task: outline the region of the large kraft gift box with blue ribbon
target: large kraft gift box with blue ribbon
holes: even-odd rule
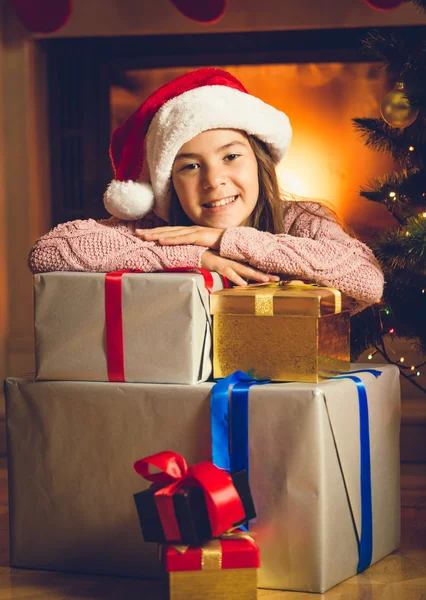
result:
[[[95,382],[64,382],[10,379],[6,383],[10,508],[11,566],[69,571],[160,578],[162,573],[156,554],[156,544],[143,542],[133,495],[150,484],[132,471],[135,459],[168,449],[183,455],[190,465],[213,458],[217,465],[236,470],[246,465],[257,516],[249,526],[262,555],[257,584],[263,588],[322,592],[361,571],[399,547],[399,434],[400,412],[399,369],[388,365],[319,383],[260,383],[235,376],[229,403],[228,380],[215,384],[177,385]]]
[[[215,379],[226,377],[238,369],[251,373],[255,378],[265,378],[275,381],[317,382],[335,375],[348,369],[350,358],[350,318],[348,308],[352,301],[335,288],[319,286],[298,281],[253,285],[220,290],[211,295],[210,306],[213,317],[213,375]]]
[[[219,275],[200,268],[200,272],[174,272],[146,274],[121,271],[110,273],[55,272],[35,275],[34,281],[35,301],[35,336],[36,378],[46,380],[115,381],[193,384],[208,379],[212,372],[211,357],[211,318],[209,312],[209,292],[223,288],[223,281]]]

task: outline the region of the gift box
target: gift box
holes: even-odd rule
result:
[[[234,599],[257,600],[257,569],[260,563],[258,547],[250,536],[244,535],[239,539],[218,539],[212,540],[200,547],[191,548],[168,545],[161,545],[160,556],[163,564],[169,574],[169,594],[170,600],[197,600],[201,598],[205,600],[230,600]]]
[[[10,379],[6,383],[6,400],[10,517],[10,554],[12,566],[98,574],[162,578],[162,570],[156,555],[156,544],[143,542],[133,495],[150,486],[131,469],[136,460],[167,448],[184,456],[189,465],[212,459],[210,406],[213,384],[181,385],[127,384],[106,382],[65,382]],[[248,400],[249,479],[257,516],[249,525],[262,554],[257,585],[264,588],[322,592],[358,572],[362,516],[359,397],[357,384],[349,379],[338,379],[315,383],[278,383],[252,386]],[[400,420],[399,369],[394,365],[373,366],[382,372],[379,378],[368,372],[357,375],[365,386],[369,411],[369,437],[371,457],[372,564],[399,547],[399,430]]]
[[[255,377],[279,381],[317,382],[349,369],[350,355],[350,324],[349,313],[345,308],[349,302],[338,290],[300,282],[278,284],[254,285],[217,291],[211,295],[210,307],[213,318],[213,378],[226,377],[237,370],[249,372]]]
[[[108,279],[105,273],[54,272],[34,275],[35,303],[35,340],[36,374],[37,379],[55,380],[154,382],[193,384],[207,379],[211,373],[211,324],[209,312],[209,293],[202,275],[197,273],[125,273],[121,277]],[[223,284],[219,275],[207,271],[211,289],[220,289]]]
[[[137,510],[145,542],[174,542],[196,546],[233,528],[256,516],[246,472],[242,471],[229,474],[209,462],[201,463],[188,467],[183,457],[175,453],[167,451],[136,461],[134,468],[141,476],[154,483],[150,488],[134,495]],[[159,473],[150,473],[149,464],[161,469]]]

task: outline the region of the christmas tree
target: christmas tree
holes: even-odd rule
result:
[[[426,363],[426,320],[424,313],[426,302],[426,38],[423,27],[414,27],[407,36],[384,35],[377,31],[371,32],[362,43],[369,55],[380,61],[395,84],[394,88],[384,98],[381,105],[381,118],[354,118],[353,122],[367,146],[374,150],[390,154],[398,166],[398,170],[379,177],[370,183],[368,189],[362,189],[360,193],[365,199],[383,204],[395,219],[395,228],[381,232],[371,245],[384,271],[386,283],[382,302],[367,309],[352,319],[352,353],[354,360],[365,350],[371,348],[373,353],[379,352],[388,362],[399,365],[401,375],[426,392],[416,379],[418,369]],[[425,360],[415,365],[406,365],[391,358],[387,349],[389,336],[410,339]],[[404,0],[414,4],[421,11],[426,12],[426,0]]]

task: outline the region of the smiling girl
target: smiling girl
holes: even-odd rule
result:
[[[105,272],[120,269],[137,269],[148,272],[174,267],[204,267],[226,276],[236,285],[247,285],[247,279],[260,282],[277,281],[280,277],[309,280],[337,288],[354,299],[353,313],[379,300],[383,290],[383,274],[370,249],[344,231],[330,212],[318,203],[286,201],[280,193],[275,168],[287,151],[291,137],[291,127],[286,115],[248,93],[239,81],[229,73],[218,69],[206,68],[186,74],[159,88],[112,135],[110,154],[116,177],[109,185],[104,198],[106,208],[114,216],[106,221],[80,220],[60,225],[36,242],[29,255],[29,265],[33,273],[60,270]]]

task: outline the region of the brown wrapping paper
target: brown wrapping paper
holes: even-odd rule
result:
[[[221,290],[211,295],[210,308],[213,318],[213,378],[226,377],[238,369],[248,372],[255,377],[279,381],[319,382],[349,369],[350,353],[350,320],[347,308],[349,299],[342,296],[338,290],[295,282],[289,285],[279,286],[274,284]]]
[[[6,384],[10,505],[11,566],[156,578],[161,574],[155,544],[143,543],[132,495],[148,484],[134,473],[131,466],[139,458],[168,448],[185,456],[189,464],[211,459],[209,404],[212,383],[203,383],[195,386],[36,381],[10,378]],[[250,481],[258,516],[250,525],[262,553],[257,585],[264,588],[322,592],[356,573],[358,558],[356,530],[360,530],[360,499],[358,401],[355,383],[349,380],[335,380],[314,384],[292,383],[252,387],[250,391]],[[378,380],[368,374],[359,374],[365,383],[369,400],[373,493],[373,563],[399,546],[399,426],[400,418],[399,369],[386,364]]]
[[[207,379],[211,373],[211,319],[209,313],[209,294],[205,288],[202,275],[194,273],[158,273],[154,274],[126,274],[123,278],[123,319],[125,374],[127,382],[144,382],[194,384]],[[108,381],[105,342],[105,326],[104,273],[56,272],[36,275],[34,279],[35,303],[35,346],[37,379],[56,380]],[[222,288],[221,278],[214,273],[215,289]]]

